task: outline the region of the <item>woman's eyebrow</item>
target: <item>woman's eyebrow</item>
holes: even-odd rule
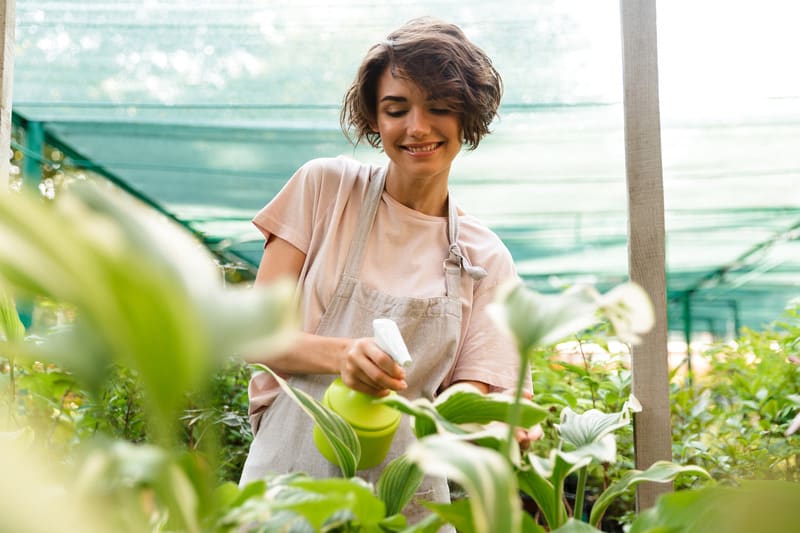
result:
[[[401,102],[406,102],[407,98],[401,96],[387,95],[380,99],[380,102],[388,101]]]

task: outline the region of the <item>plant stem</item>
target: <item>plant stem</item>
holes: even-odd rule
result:
[[[578,471],[578,479],[576,488],[575,503],[573,513],[573,517],[583,522],[583,511],[585,495],[585,491],[588,474],[588,467],[585,466]]]
[[[509,413],[508,423],[509,427],[508,436],[502,446],[501,452],[504,457],[509,458],[512,444],[516,442],[515,436],[515,432],[519,422],[521,411],[520,402],[525,381],[525,374],[528,370],[528,358],[526,353],[522,358],[520,370],[518,374],[518,380],[515,392],[514,400]]]
[[[592,407],[596,409],[596,399],[595,388],[592,383],[591,379],[590,370],[590,365],[586,355],[583,348],[583,340],[578,336],[578,347],[584,364],[584,368],[586,371],[589,378],[588,381],[592,402]]]

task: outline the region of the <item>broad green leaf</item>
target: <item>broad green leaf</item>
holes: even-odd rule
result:
[[[628,471],[625,475],[606,489],[595,502],[588,522],[599,527],[603,514],[614,499],[624,492],[642,482],[658,482],[662,483],[671,481],[681,474],[690,474],[710,478],[709,474],[702,468],[694,465],[682,466],[666,461],[659,461],[652,464],[646,471],[634,470]]]
[[[433,403],[425,398],[419,398],[412,401],[400,395],[389,395],[377,401],[414,417],[414,430],[415,434],[418,439],[439,432],[457,434],[464,434],[468,432],[444,418],[436,409]]]
[[[213,501],[216,509],[226,511],[233,509],[241,505],[249,499],[262,496],[266,490],[267,483],[263,480],[255,480],[240,488],[234,482],[226,482],[216,487],[213,493]]]
[[[109,188],[102,188],[92,183],[80,183],[62,192],[52,204],[23,194],[0,195],[0,276],[14,293],[39,295],[72,305],[78,314],[71,334],[51,339],[51,351],[80,353],[83,363],[66,367],[80,373],[81,379],[96,387],[99,382],[97,368],[105,368],[113,360],[136,370],[145,391],[144,396],[155,441],[172,442],[175,438],[175,423],[186,400],[186,393],[205,387],[208,374],[222,358],[259,339],[283,339],[291,316],[291,296],[285,289],[264,288],[247,293],[225,289],[213,258],[197,239],[164,217]],[[268,354],[269,341],[259,343],[260,353]],[[64,356],[65,366],[75,360]]]
[[[458,483],[470,496],[472,507],[472,517],[476,533],[486,533],[498,531],[517,532],[521,526],[521,503],[519,498],[516,477],[509,464],[499,453],[456,440],[445,435],[436,435],[427,437],[412,444],[407,453],[410,460],[416,463],[429,475],[445,477]]]
[[[508,421],[508,415],[514,400],[512,395],[497,393],[484,394],[468,384],[457,384],[444,391],[434,402],[435,409],[446,419],[456,424],[471,423],[484,424],[495,421],[503,422]],[[548,413],[545,409],[534,403],[523,398],[519,401],[520,409],[519,426],[527,428],[531,427],[545,419]]]
[[[450,524],[460,533],[475,533],[476,531],[473,519],[471,501],[468,497],[449,503],[424,502],[425,507],[431,510],[437,515],[446,523]]]
[[[212,496],[212,500],[216,509],[231,509],[239,494],[240,490],[236,483],[229,481],[215,487]]]
[[[555,489],[553,500],[553,505],[556,509],[556,526],[561,526],[566,515],[565,511],[560,511],[564,509],[563,494],[563,487],[564,481],[568,475],[588,465],[591,460],[590,456],[575,456],[552,450],[551,455],[553,466],[553,473],[550,480]]]
[[[303,522],[309,524],[313,531],[320,531],[322,525],[334,515],[341,510],[344,502],[343,498],[332,496],[327,496],[311,492],[299,487],[281,486],[272,495],[273,500],[269,507],[270,513],[283,511],[302,518]],[[284,517],[283,521],[290,520]]]
[[[587,444],[577,449],[569,451],[557,451],[558,455],[565,459],[569,463],[578,463],[584,458],[596,459],[598,461],[604,463],[612,463],[616,461],[616,441],[614,435],[603,435],[599,440]]]
[[[431,513],[419,521],[406,527],[401,533],[436,533],[446,524],[436,513]],[[422,502],[426,505],[428,503]]]
[[[24,339],[25,333],[25,328],[20,319],[13,299],[0,287],[0,337],[4,337],[7,342],[14,343],[20,342]]]
[[[590,525],[574,518],[570,518],[564,525],[552,531],[552,533],[596,533],[602,531]]]
[[[378,526],[382,532],[400,532],[406,529],[407,524],[406,517],[401,514],[394,514],[387,517],[380,521]]]
[[[521,284],[503,286],[498,290],[496,300],[499,304],[492,308],[493,316],[500,325],[509,329],[517,341],[520,353],[525,357],[532,348],[557,342],[569,335],[582,331],[598,322],[598,295],[593,288],[586,286],[576,286],[560,294],[541,294],[528,289]]]
[[[308,497],[295,498],[291,501],[283,499],[276,507],[296,512],[304,517],[317,531],[328,520],[338,514],[344,516],[349,513],[355,521],[368,530],[376,528],[378,523],[385,518],[385,508],[383,503],[366,487],[355,479],[302,479],[291,483],[292,488],[301,490],[307,493]]]
[[[200,533],[200,526],[197,519],[198,513],[198,496],[185,473],[176,464],[170,464],[165,474],[156,485],[156,490],[159,495],[168,505],[170,512],[170,521],[179,525],[180,529],[192,533]]]
[[[414,427],[417,439],[439,432],[460,435],[468,433],[460,424],[484,424],[496,421],[503,422],[507,420],[513,403],[513,396],[495,393],[483,394],[470,385],[460,384],[449,388],[433,402],[423,397],[413,400],[397,395],[387,396],[379,401],[415,418]],[[521,399],[520,404],[520,427],[530,427],[547,417],[547,411],[529,400]]]
[[[546,531],[543,527],[536,523],[531,515],[527,513],[523,513],[523,518],[522,533],[546,533]]]
[[[797,509],[800,504],[800,483],[773,480],[769,481],[743,481],[739,487],[717,485],[696,490],[687,490],[661,496],[654,507],[642,512],[631,525],[630,533],[663,533],[667,532],[696,533],[721,532],[728,533],[777,532],[798,531]]]
[[[591,409],[579,415],[569,407],[565,407],[561,413],[561,424],[555,424],[563,440],[576,448],[580,448],[596,442],[613,431],[630,423],[630,414],[627,405],[620,412],[607,414],[595,409]]]
[[[534,468],[518,471],[517,475],[520,489],[531,497],[541,511],[548,525],[551,527],[566,520],[566,513],[563,505],[555,505],[555,497],[556,491],[552,484]]]
[[[349,478],[355,476],[357,466],[361,453],[360,444],[354,430],[343,418],[303,391],[293,387],[277,374],[264,365],[256,364],[254,366],[272,375],[280,385],[284,392],[292,399],[313,419],[329,442],[337,458],[339,466],[344,477]]]
[[[386,507],[386,514],[390,516],[401,512],[411,500],[424,477],[422,470],[414,463],[408,460],[407,456],[403,454],[393,460],[385,467],[378,481],[376,489],[378,497],[383,501]]]

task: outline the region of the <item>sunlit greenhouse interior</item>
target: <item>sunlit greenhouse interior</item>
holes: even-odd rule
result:
[[[800,309],[800,71],[797,67],[800,9],[791,0],[573,0],[511,0],[495,3],[472,0],[333,0],[20,0],[1,2],[13,8],[13,73],[10,77],[11,137],[9,188],[54,199],[74,181],[96,181],[137,200],[150,213],[171,219],[203,242],[225,286],[252,284],[264,249],[264,237],[252,223],[253,216],[279,192],[298,168],[313,158],[342,156],[384,166],[388,155],[364,143],[353,146],[340,127],[342,100],[366,51],[409,19],[430,15],[456,24],[490,56],[503,81],[503,99],[490,133],[475,150],[462,149],[453,163],[448,186],[458,206],[487,225],[505,244],[526,287],[543,295],[589,283],[603,293],[631,279],[621,4],[654,4],[657,15],[657,101],[660,137],[643,142],[660,146],[664,212],[666,325],[670,351],[683,359],[694,343],[731,342],[747,331],[760,331]],[[764,458],[764,471],[794,482],[766,506],[800,502],[797,445],[800,403],[800,337],[783,340],[757,336],[747,343],[748,365],[765,364],[758,347],[786,347],[793,366],[761,368],[761,379],[747,373],[748,366],[727,369],[780,424],[780,429],[742,416],[736,424],[763,437],[746,451]],[[702,466],[718,479],[732,480],[737,462],[735,448],[714,448],[701,417],[712,401],[726,402],[726,389],[703,394],[675,389],[672,423],[681,427],[683,444],[672,443],[673,460]],[[153,531],[251,531],[242,525],[264,519],[266,511],[242,506],[209,528],[193,521],[194,511],[212,500],[199,490],[192,498],[167,504],[172,514],[148,518]],[[543,401],[570,408],[599,406],[602,400],[628,414],[623,386],[630,388],[630,375],[601,384],[589,370],[586,353],[580,352],[572,362],[592,402],[582,403],[557,387]],[[246,377],[244,386],[227,398],[217,421],[241,437],[249,431],[243,415],[230,415],[229,405],[246,404]],[[46,411],[76,419],[81,403],[66,384]],[[175,464],[118,450],[97,469],[121,468],[125,464]],[[321,531],[417,531],[359,516],[358,529],[310,528]],[[181,400],[168,395],[137,400],[165,418]],[[172,491],[177,486],[143,470],[128,474],[132,482]],[[532,515],[553,532],[564,526],[562,513],[543,507]],[[671,481],[689,471],[665,469],[633,481]],[[453,522],[460,531],[495,531],[473,514],[473,522]],[[133,398],[131,387],[102,396],[110,410],[120,398]],[[181,418],[199,427],[213,418],[200,409]],[[125,417],[125,438],[140,443],[143,432]],[[784,401],[767,405],[777,378],[795,381],[777,386]],[[285,531],[279,510],[263,531]],[[762,515],[754,527],[740,531],[770,531],[770,519]],[[213,497],[237,503],[233,484]],[[190,371],[176,363],[174,376],[186,371],[181,387],[195,383]],[[1,377],[14,383],[14,359],[10,356]],[[23,324],[31,326],[32,306],[19,304]],[[196,465],[186,476],[194,483],[202,469]],[[238,474],[242,457],[235,457],[229,470]],[[37,430],[59,435],[59,425]],[[518,415],[538,420],[533,408]],[[2,248],[13,240],[0,230]],[[679,529],[635,529],[631,531],[691,531]],[[59,226],[39,229],[58,236]]]
[[[627,240],[619,16],[613,2],[508,1],[488,14],[483,3],[457,1],[382,3],[297,1],[166,2],[17,1],[15,76],[13,89],[14,163],[25,186],[46,188],[75,173],[95,173],[115,183],[197,233],[220,258],[248,279],[258,264],[263,242],[250,220],[302,163],[314,157],[344,155],[380,163],[385,155],[366,146],[352,147],[337,123],[341,100],[362,54],[393,27],[424,13],[454,20],[490,54],[504,79],[505,95],[493,132],[475,153],[464,151],[455,163],[450,185],[458,204],[494,229],[511,250],[521,276],[535,289],[547,292],[585,281],[604,289],[627,277]],[[754,20],[746,3],[659,2],[658,39],[670,331],[708,332],[729,338],[742,326],[757,327],[778,317],[788,302],[800,295],[800,73],[773,50],[799,49],[791,18],[780,16],[781,2],[764,2]]]

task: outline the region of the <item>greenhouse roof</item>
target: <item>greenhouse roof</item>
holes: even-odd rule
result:
[[[569,2],[513,0],[494,10],[475,0],[400,0],[387,4],[361,0],[173,1],[17,0],[13,108],[17,123],[29,132],[37,130],[73,164],[92,169],[125,187],[202,235],[210,246],[257,265],[264,241],[248,220],[276,193],[297,167],[310,158],[343,154],[374,162],[384,161],[381,152],[349,146],[338,127],[339,102],[365,50],[392,29],[416,15],[436,15],[458,24],[492,56],[505,81],[504,105],[493,132],[475,152],[462,152],[454,166],[450,182],[456,202],[493,228],[508,245],[525,280],[543,292],[584,280],[605,288],[627,278],[627,236],[619,13],[616,0]],[[756,21],[746,2],[721,4],[671,0],[658,3],[661,111],[667,240],[667,275],[671,329],[682,329],[682,303],[690,293],[694,328],[726,334],[739,324],[757,326],[778,316],[789,299],[800,296],[800,76],[789,55],[800,47],[789,0],[760,2]],[[29,155],[30,142],[17,136],[15,147]]]

